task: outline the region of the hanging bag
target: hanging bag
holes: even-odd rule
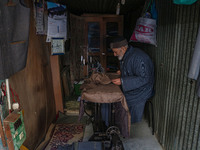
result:
[[[135,28],[132,35],[130,39],[130,42],[138,42],[151,44],[157,46],[156,35],[156,27],[157,27],[156,23],[157,15],[155,9],[155,7],[151,7],[151,13],[147,12],[147,11],[149,7],[153,2],[150,0],[149,4],[147,8],[142,16],[143,17],[138,18],[136,24]],[[153,17],[155,18],[152,18],[152,12],[154,12]]]
[[[190,5],[196,2],[198,0],[173,0],[173,3],[177,4]]]
[[[151,44],[156,46],[157,42],[156,44],[156,20],[154,19],[140,17],[137,21],[136,26],[132,35],[130,41],[137,42],[139,42]]]

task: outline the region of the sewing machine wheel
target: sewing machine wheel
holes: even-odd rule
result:
[[[115,126],[112,126],[108,128],[106,132],[106,135],[109,137],[114,134],[117,134],[119,137],[120,133],[120,132],[119,128]]]

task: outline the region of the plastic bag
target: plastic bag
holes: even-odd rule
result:
[[[137,42],[147,43],[150,44],[157,46],[156,37],[156,20],[154,19],[141,17],[137,20],[136,25],[136,26],[132,35],[130,39],[130,41]]]
[[[151,7],[151,13],[152,19],[156,19],[157,21],[158,17],[158,14],[157,13],[155,1],[153,1]]]
[[[194,3],[198,0],[173,0],[173,3],[178,4],[182,4],[189,5]]]

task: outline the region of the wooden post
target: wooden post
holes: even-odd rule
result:
[[[63,112],[63,99],[62,95],[61,82],[60,71],[59,60],[59,56],[50,56],[51,66],[52,75],[53,85],[54,94],[56,109],[56,115],[59,111]]]

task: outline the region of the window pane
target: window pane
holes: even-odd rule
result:
[[[118,23],[116,22],[107,22],[106,27],[106,32],[107,36],[117,36],[118,34]]]
[[[110,49],[110,44],[113,39],[113,37],[106,37],[106,44],[107,52],[112,52],[112,49]]]
[[[110,47],[110,43],[112,39],[112,37],[119,35],[118,34],[118,23],[116,22],[107,22],[106,25],[106,42],[107,52],[112,52],[112,50],[108,47]]]
[[[100,52],[100,24],[97,22],[89,22],[88,25],[88,51],[91,52]]]

